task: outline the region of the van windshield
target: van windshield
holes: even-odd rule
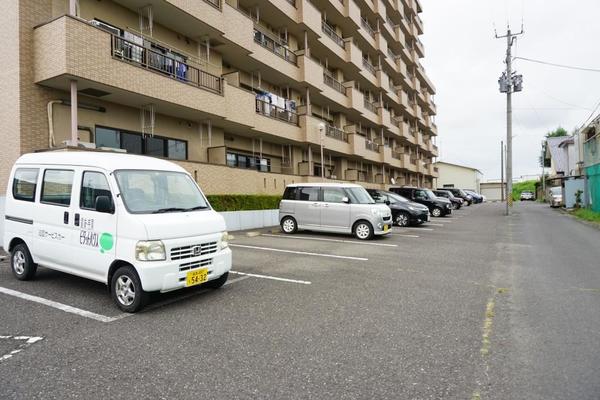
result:
[[[117,170],[115,175],[124,204],[129,212],[137,214],[180,212],[193,211],[207,209],[208,205],[204,197],[190,177],[186,174],[181,172],[144,170]]]
[[[352,203],[357,204],[376,204],[372,198],[366,190],[367,189],[355,187],[350,188],[346,188],[346,190],[349,194],[352,200]]]

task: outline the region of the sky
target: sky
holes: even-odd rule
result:
[[[600,0],[421,0],[423,7],[424,34],[421,38],[425,47],[425,57],[422,62],[437,91],[435,99],[438,110],[436,118],[439,134],[437,140],[440,150],[439,160],[478,168],[484,174],[483,181],[500,179],[500,142],[506,139],[506,95],[499,92],[497,80],[505,69],[506,39],[494,39],[494,29],[501,35],[505,34],[508,22],[513,31],[520,31],[522,20],[525,34],[518,38],[512,55],[553,63],[600,70]],[[512,67],[524,76],[523,92],[513,94],[513,177],[542,173],[538,159],[541,150],[541,143],[546,133],[561,126],[570,132],[584,123],[600,102],[600,73],[565,69],[516,59]]]

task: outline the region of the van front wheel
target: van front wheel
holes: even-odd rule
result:
[[[361,240],[368,240],[372,238],[374,234],[372,225],[371,224],[365,221],[360,221],[355,224],[354,229],[354,233],[355,237]]]
[[[147,294],[142,288],[141,282],[134,268],[130,266],[123,266],[116,271],[112,277],[111,282],[111,296],[118,307],[123,311],[131,313],[135,313],[144,306],[147,298]]]
[[[288,217],[283,218],[281,222],[281,226],[284,233],[289,234],[295,233],[297,230],[297,224],[294,218],[288,216]]]
[[[33,260],[26,244],[24,243],[20,243],[14,247],[11,253],[11,268],[14,275],[18,280],[26,281],[32,279],[36,273],[37,267]]]

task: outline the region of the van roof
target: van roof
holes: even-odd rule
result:
[[[49,152],[30,153],[22,155],[15,163],[17,165],[27,164],[32,165],[56,165],[77,166],[94,167],[101,168],[107,171],[112,171],[122,169],[140,169],[170,171],[185,172],[185,169],[172,162],[152,157],[118,153],[97,151],[47,151]]]
[[[321,183],[296,183],[287,185],[287,187],[337,187],[354,188],[358,187],[362,188],[362,186],[357,184],[345,183],[338,183],[325,182]]]

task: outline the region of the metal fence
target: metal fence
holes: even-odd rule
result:
[[[327,125],[326,132],[326,136],[336,139],[341,141],[348,142],[348,134],[342,130],[336,127],[329,125]]]
[[[367,139],[366,141],[365,139],[365,146],[367,150],[370,150],[375,152],[379,152],[379,145],[376,143]]]
[[[368,110],[376,114],[377,113],[376,108],[376,104],[374,103],[369,102],[366,98],[364,101],[364,107]]]
[[[334,78],[328,74],[324,72],[323,75],[324,83],[339,92],[345,95],[346,95],[346,88],[338,81]]]
[[[345,44],[343,38],[338,35],[335,31],[334,28],[329,25],[324,21],[322,21],[322,31],[338,45],[342,48],[345,48]]]
[[[277,55],[287,61],[297,66],[297,57],[295,53],[291,50],[285,46],[279,43],[269,36],[260,30],[254,29],[254,38],[255,42],[259,44],[263,47]]]
[[[112,56],[116,58],[162,74],[182,82],[218,93],[223,93],[223,79],[193,66],[178,58],[166,55],[160,52],[117,36],[113,35],[111,40]]]
[[[296,125],[298,125],[298,115],[293,112],[277,106],[268,102],[262,100],[256,99],[256,112],[262,115],[276,119]]]

